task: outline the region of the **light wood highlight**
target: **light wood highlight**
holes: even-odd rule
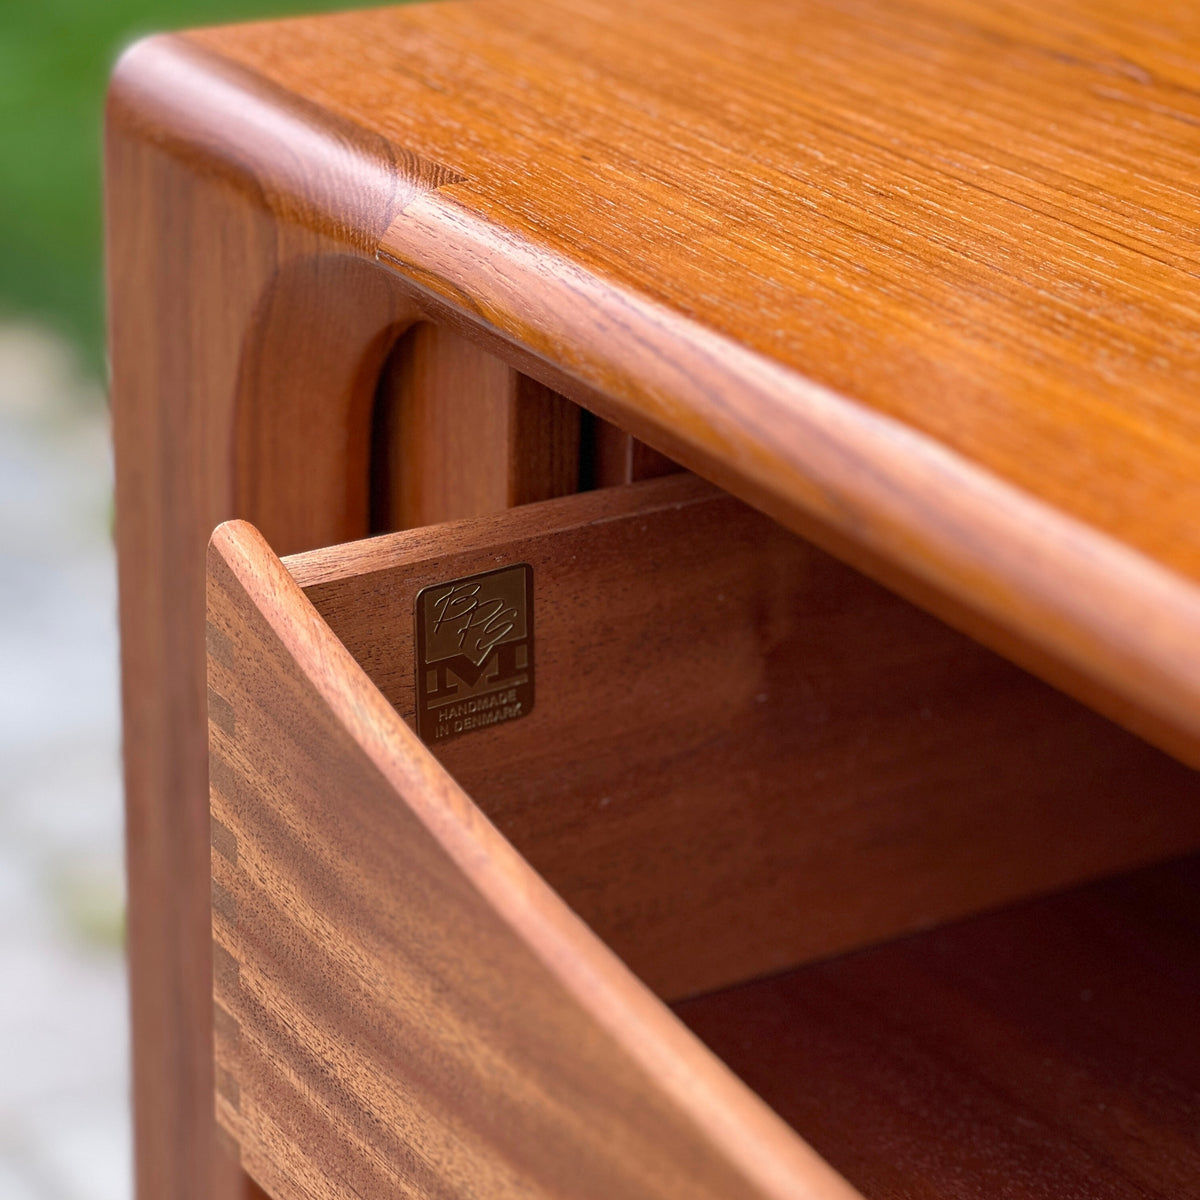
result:
[[[1196,1200],[1200,1193],[1200,1055],[1196,1010],[1200,987],[1200,859],[1192,857],[677,1006],[681,1018],[872,1200],[996,1200],[1057,1200],[1074,1195],[1096,1200]]]
[[[433,751],[473,800],[572,908],[659,994],[677,999],[1200,845],[1200,776],[1132,737],[700,480],[677,476],[294,556],[285,562],[321,615],[407,721],[414,716],[414,606],[420,588],[513,563],[532,564],[535,596],[535,703],[532,715],[436,744]]]
[[[218,1114],[249,1168],[277,1200],[354,1196],[367,1200],[412,1196],[720,1198],[851,1200],[857,1195],[677,1023],[530,869],[437,764],[331,633],[257,533],[237,522],[217,530],[209,556],[211,747]]]

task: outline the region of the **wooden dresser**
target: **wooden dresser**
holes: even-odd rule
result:
[[[977,0],[453,0],[146,39],[117,65],[107,119],[108,244],[123,659],[139,1200],[381,1200],[393,1197],[1119,1198],[1200,1196],[1200,857],[1200,644],[1200,14],[1159,0]]]

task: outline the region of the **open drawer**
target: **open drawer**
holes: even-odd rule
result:
[[[1200,848],[1200,792],[1195,774],[696,479],[680,475],[278,560],[249,525],[221,526],[209,551],[208,646],[218,1118],[249,1172],[275,1197],[708,1197],[1122,1196],[1200,1194],[1200,1056],[1194,1031],[1200,987],[1200,869],[1185,861],[1044,900],[1032,897]]]

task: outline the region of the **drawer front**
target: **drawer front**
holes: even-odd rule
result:
[[[252,1175],[276,1197],[516,1196],[673,1197],[791,1196],[850,1197],[856,1194],[692,1037],[565,906],[480,813],[363,673],[253,529],[236,525],[219,530],[210,553],[209,635],[218,1121]]]

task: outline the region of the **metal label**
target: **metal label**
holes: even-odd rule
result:
[[[427,744],[524,717],[532,710],[534,696],[532,567],[524,563],[424,588],[416,597],[418,733]]]

